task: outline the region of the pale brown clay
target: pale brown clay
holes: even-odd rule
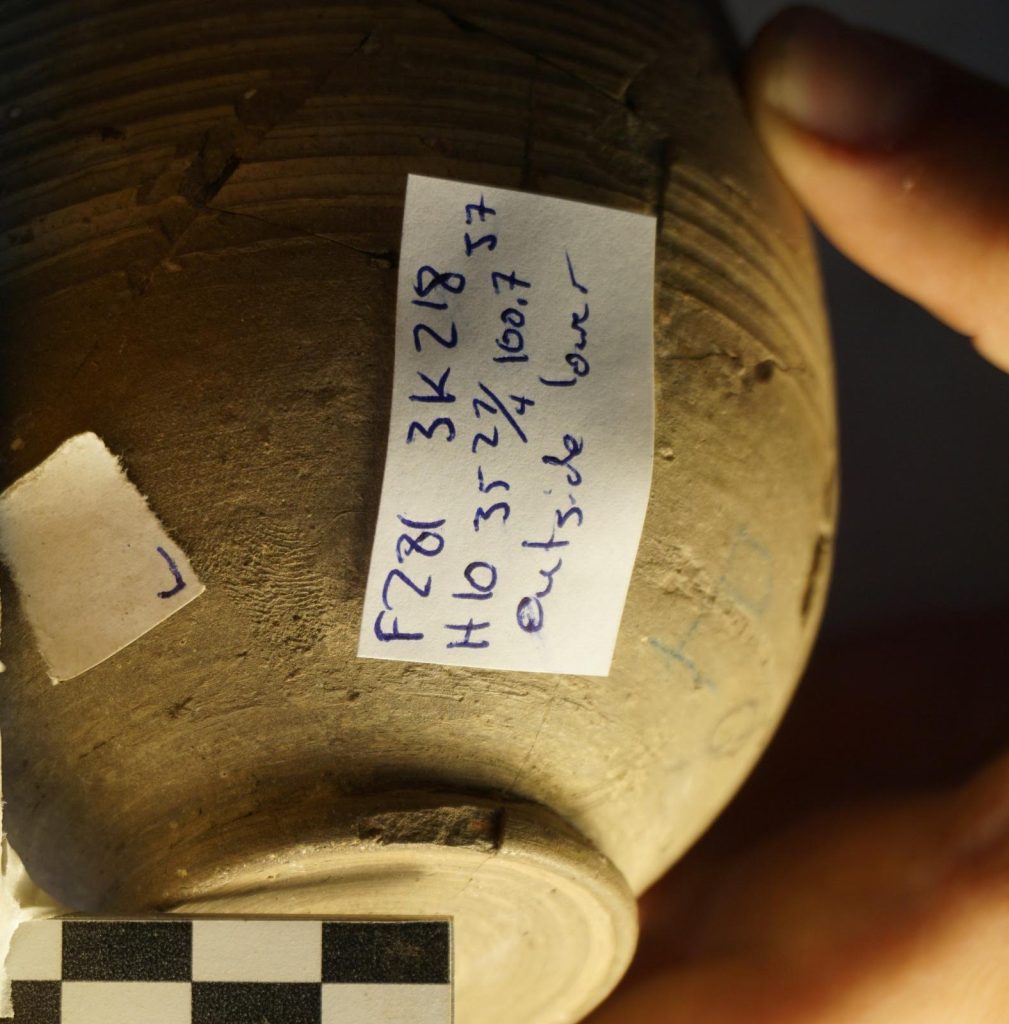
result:
[[[207,594],[105,664],[55,689],[48,682],[8,576],[4,576],[2,711],[6,825],[30,872],[60,899],[83,910],[206,907],[286,913],[458,913],[459,1021],[573,1022],[613,985],[633,947],[633,899],[689,846],[736,789],[773,732],[806,658],[821,610],[835,518],[835,434],[831,364],[807,228],[758,149],[725,63],[719,24],[703,5],[686,1],[271,3],[264,0],[58,3],[13,0],[4,7],[3,231],[1,487],[18,478],[74,433],[94,429],[111,447],[200,572]],[[656,443],[652,500],[609,679],[502,673],[355,659],[356,637],[381,479],[390,399],[397,250],[407,172],[510,187],[658,214]]]

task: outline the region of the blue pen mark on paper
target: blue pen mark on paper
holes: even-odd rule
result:
[[[652,298],[654,224],[624,214],[455,183],[412,178],[404,220],[391,424],[386,469],[359,638],[360,657],[544,671],[576,667],[596,676],[608,673],[625,587],[637,541],[635,518],[647,502],[652,396],[651,324],[639,309]],[[645,262],[615,284],[606,272],[611,264],[593,243],[598,234]],[[421,518],[399,530],[394,517],[402,508]]]
[[[583,294],[588,294],[589,289],[578,281],[575,275],[573,264],[569,253],[566,249],[565,254],[571,285]]]
[[[162,599],[168,599],[174,596],[183,590],[187,585],[176,563],[170,554],[163,548],[159,546],[157,551],[165,561],[175,581],[175,586],[171,589],[158,592],[158,597]]]

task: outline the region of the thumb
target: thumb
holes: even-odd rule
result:
[[[793,8],[776,17],[760,34],[749,56],[746,78],[748,99],[757,130],[777,167],[823,231],[842,251],[874,275],[921,304],[958,331],[971,336],[982,355],[1009,371],[1009,92],[889,37],[857,29],[811,8]]]

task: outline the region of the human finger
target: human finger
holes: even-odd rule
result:
[[[751,51],[745,76],[748,101],[758,133],[779,170],[826,235],[853,260],[975,341],[978,350],[995,364],[1009,371],[1009,92],[922,51],[879,34],[857,29],[823,12],[803,7],[787,10],[764,28]]]

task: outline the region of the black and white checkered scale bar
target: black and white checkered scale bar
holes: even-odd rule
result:
[[[262,1024],[452,1024],[451,927],[447,921],[312,920],[242,919],[229,918],[138,921],[69,919],[25,922],[16,932],[8,962],[16,1024]]]

